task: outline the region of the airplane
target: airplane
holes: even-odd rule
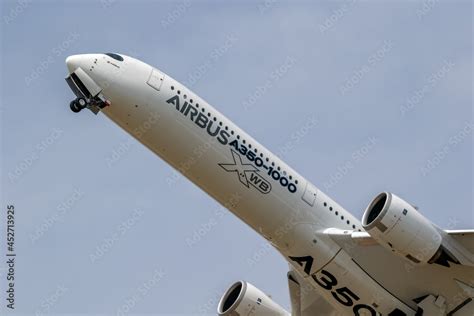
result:
[[[70,104],[71,110],[77,113],[87,108],[95,114],[101,112],[198,186],[267,240],[289,263],[287,277],[292,311],[287,311],[263,292],[247,281],[240,280],[233,283],[223,295],[217,306],[217,315],[372,315],[441,315],[474,316],[474,230],[443,230],[422,215],[416,207],[391,192],[382,192],[370,202],[360,221],[192,91],[160,70],[132,57],[115,53],[70,55],[66,60],[68,71],[66,81],[76,97]]]

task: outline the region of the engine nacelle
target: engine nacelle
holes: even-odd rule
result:
[[[383,192],[376,197],[368,206],[362,218],[362,224],[365,230],[380,244],[397,254],[404,257],[417,264],[431,263],[436,260],[440,253],[441,246],[443,239],[441,235],[434,225],[427,219],[420,214],[414,207],[397,196],[387,192]]]
[[[260,316],[267,315],[289,315],[289,313],[276,303],[269,297],[250,283],[243,281],[238,281],[231,286],[225,293],[220,300],[218,306],[218,314],[227,316],[250,315]]]

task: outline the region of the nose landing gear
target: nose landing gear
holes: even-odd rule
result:
[[[88,103],[85,98],[82,98],[80,97],[70,102],[70,107],[73,112],[77,113],[81,111],[83,109],[87,107]]]
[[[102,95],[99,95],[91,99],[83,97],[78,97],[74,100],[70,102],[70,109],[75,113],[77,113],[86,108],[90,110],[95,114],[97,114],[100,110],[107,106],[110,106],[111,104],[109,100],[105,99]]]
[[[105,97],[101,92],[102,88],[93,81],[81,68],[77,68],[76,70],[69,75],[66,79],[66,81],[73,92],[76,96],[76,99],[70,102],[70,108],[73,112],[77,113],[86,108],[93,112],[96,116],[100,110],[107,106],[111,104]]]

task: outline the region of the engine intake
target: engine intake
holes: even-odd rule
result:
[[[397,196],[387,192],[383,192],[376,197],[368,206],[362,218],[362,224],[364,228],[378,243],[399,255],[405,257],[411,261],[418,264],[430,263],[436,261],[443,249],[442,245],[443,238],[435,226],[427,219],[420,214],[414,207]]]
[[[238,281],[229,288],[222,297],[218,305],[218,315],[228,316],[247,315],[253,315],[257,316],[262,315],[289,315],[289,313],[276,303],[269,297],[250,283],[243,281]]]

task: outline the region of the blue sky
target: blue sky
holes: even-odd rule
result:
[[[295,2],[274,1],[236,2],[183,1],[165,2],[114,0],[92,1],[21,1],[2,1],[1,60],[2,209],[12,203],[16,210],[16,314],[101,313],[119,315],[143,313],[166,314],[214,314],[219,296],[233,282],[242,278],[256,285],[286,307],[289,303],[286,279],[287,263],[258,235],[102,115],[95,116],[85,111],[77,115],[70,111],[68,103],[74,97],[64,80],[67,71],[63,60],[70,54],[114,51],[134,56],[164,71],[187,85],[359,218],[374,195],[387,189],[419,207],[424,215],[443,228],[458,229],[473,228],[472,109],[472,5],[471,1]],[[0,287],[2,294],[7,285],[2,269]],[[2,211],[1,224],[4,228],[6,210]],[[6,311],[3,295],[1,311]]]

